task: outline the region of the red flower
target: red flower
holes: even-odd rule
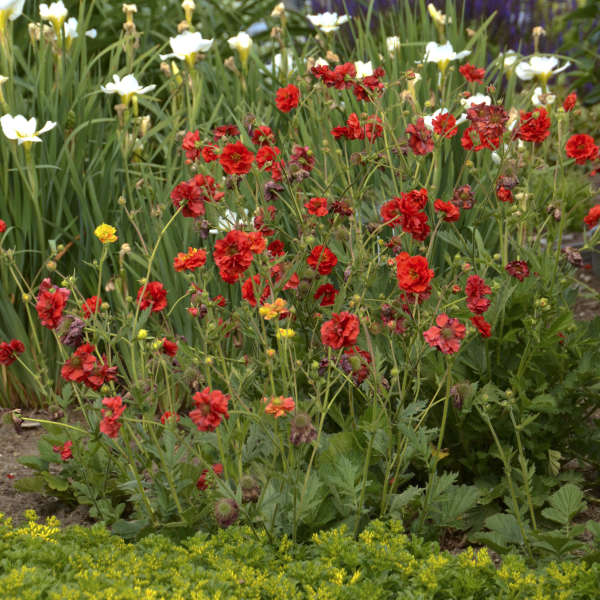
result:
[[[259,274],[255,274],[254,276],[248,278],[242,285],[242,297],[249,302],[250,305],[254,307],[257,305],[257,300],[255,294],[255,290],[260,292],[261,278]],[[266,285],[260,295],[260,300],[261,306],[271,293],[269,285]]]
[[[140,307],[140,310],[144,310],[150,307],[152,312],[161,312],[167,305],[167,301],[166,299],[167,293],[161,282],[153,281],[148,283],[144,286],[140,287],[137,294],[137,301]]]
[[[283,256],[285,254],[284,243],[280,240],[276,239],[271,241],[267,247],[267,251],[270,256],[273,257]]]
[[[175,421],[178,422],[180,421],[180,417],[178,414],[174,413],[174,414],[169,411],[166,411],[161,415],[160,420],[161,424],[166,424],[166,422],[172,418],[175,418]]]
[[[425,155],[433,151],[434,145],[431,132],[429,130],[426,126],[423,118],[418,118],[416,124],[409,124],[405,131],[409,136],[409,146],[415,155]]]
[[[273,165],[277,157],[280,153],[280,149],[276,146],[271,146],[267,145],[260,147],[256,154],[256,161],[259,168],[261,169],[266,166],[267,168]]]
[[[207,255],[205,249],[197,249],[192,247],[188,247],[188,253],[179,252],[173,261],[174,269],[178,272],[185,271],[183,270],[192,271],[203,266],[206,262]]]
[[[530,274],[528,266],[526,262],[521,260],[509,262],[504,269],[512,276],[516,278],[521,282]]]
[[[338,261],[336,256],[327,246],[319,245],[315,247],[307,258],[306,262],[311,268],[318,271],[322,275],[328,275],[334,268]]]
[[[452,201],[455,204],[462,210],[467,210],[472,209],[475,202],[473,193],[470,185],[466,184],[466,185],[455,188],[453,192]]]
[[[565,99],[563,103],[563,108],[566,112],[570,112],[575,106],[577,101],[577,94],[573,92],[568,95]]]
[[[238,141],[239,142],[227,144],[223,149],[218,160],[222,166],[226,174],[238,174],[242,175],[248,173],[250,170],[255,157],[255,155],[246,148],[242,142]]]
[[[6,223],[1,219],[0,220],[0,233],[4,233],[6,231],[7,227]]]
[[[295,403],[291,397],[277,396],[279,397],[272,396],[271,398],[263,397],[263,402],[268,405],[265,408],[265,414],[272,414],[276,418],[280,418],[295,409]]]
[[[391,227],[395,227],[400,225],[400,221],[403,214],[400,205],[400,198],[396,197],[382,205],[380,212],[383,222],[387,225]]]
[[[359,321],[357,316],[347,312],[332,313],[332,318],[321,325],[321,337],[322,343],[336,350],[344,347],[348,347],[354,345],[358,336],[360,328]]]
[[[0,365],[8,366],[14,362],[17,358],[16,354],[21,354],[25,351],[25,347],[23,343],[18,340],[14,339],[9,342],[0,342]]]
[[[310,201],[304,204],[309,214],[320,217],[328,214],[327,199],[322,197],[312,197]]]
[[[294,84],[289,84],[288,86],[279,89],[276,94],[276,106],[281,112],[288,113],[294,108],[298,106],[300,94],[299,90]]]
[[[491,326],[481,315],[476,315],[470,319],[472,323],[478,330],[482,337],[487,338],[491,337]]]
[[[62,319],[63,312],[70,294],[70,291],[64,288],[58,288],[53,286],[49,278],[45,278],[40,285],[36,306],[36,310],[40,319],[42,326],[52,329],[57,328]]]
[[[459,351],[460,346],[460,342],[465,336],[466,328],[457,318],[450,318],[447,314],[443,313],[436,317],[436,322],[437,326],[433,326],[423,333],[425,339],[430,346],[437,349],[446,354],[453,354]]]
[[[430,287],[430,282],[434,275],[434,271],[428,268],[428,263],[427,258],[420,256],[411,256],[406,252],[402,252],[395,257],[397,272],[398,288],[410,293],[420,294],[428,291]]]
[[[550,135],[550,129],[551,121],[545,108],[540,107],[531,112],[527,112],[521,111],[519,128],[516,133],[516,137],[521,140],[536,143],[540,143]]]
[[[310,172],[314,168],[315,160],[313,153],[308,146],[300,146],[295,144],[293,147],[289,162],[289,164],[305,171]]]
[[[61,460],[65,461],[69,460],[73,458],[71,450],[73,442],[69,440],[62,445],[53,446],[53,451],[61,454]]]
[[[224,197],[224,193],[219,191],[220,187],[211,176],[198,174],[191,179],[177,185],[172,191],[170,196],[175,207],[178,209],[182,202],[186,202],[182,211],[183,217],[199,218],[205,215],[205,202],[218,202]]]
[[[485,75],[485,69],[481,68],[477,68],[469,63],[467,63],[459,67],[459,71],[468,82],[483,83],[483,78]]]
[[[91,297],[86,299],[81,307],[83,311],[83,315],[85,319],[88,319],[90,316],[98,311],[102,302],[100,298],[96,296]]]
[[[456,118],[451,113],[439,113],[432,121],[433,130],[437,134],[446,138],[450,138],[456,135],[458,131],[456,124]]]
[[[445,214],[443,221],[448,222],[454,222],[459,220],[460,214],[460,209],[451,201],[442,201],[441,199],[437,199],[434,203],[434,209]]]
[[[600,219],[600,204],[598,204],[590,208],[588,213],[583,220],[589,228],[593,227],[597,224]]]
[[[228,407],[228,403],[230,399],[230,395],[224,395],[220,390],[211,390],[208,386],[201,392],[195,393],[193,397],[196,407],[189,414],[190,417],[200,431],[214,431],[220,424],[223,417],[229,420]]]
[[[404,232],[410,233],[415,240],[422,241],[426,239],[430,232],[430,228],[427,222],[428,218],[426,212],[421,212],[414,215],[407,214],[403,214],[401,218],[401,225]]]
[[[483,296],[491,294],[491,288],[485,284],[483,279],[476,275],[471,275],[468,279],[465,289],[465,293],[467,298],[467,306],[470,311],[475,314],[482,314],[487,311],[490,305],[491,301]]]
[[[586,134],[577,134],[572,136],[567,142],[565,149],[568,157],[576,159],[576,163],[581,165],[588,161],[594,161],[598,156],[599,148],[596,146],[592,137]]]
[[[195,486],[200,490],[204,490],[208,488],[208,484],[206,480],[209,473],[208,469],[202,470],[202,472]],[[222,475],[224,469],[222,463],[217,463],[212,465],[212,470],[214,474],[219,477]]]
[[[503,186],[497,186],[496,194],[499,201],[513,203],[513,197],[511,189],[507,188]]]
[[[102,403],[108,409],[102,409],[101,412],[103,418],[100,424],[100,431],[111,438],[117,438],[122,423],[118,420],[126,409],[126,405],[123,405],[121,396],[116,396],[114,397],[107,397],[103,398]]]
[[[250,250],[255,254],[261,254],[266,248],[266,239],[260,231],[252,232],[247,234],[250,242]]]
[[[106,381],[111,381],[116,379],[116,375],[117,367],[109,367],[103,362],[99,362],[95,352],[95,346],[86,343],[79,346],[61,368],[61,375],[65,380],[74,382],[81,383],[95,390],[99,389]],[[103,356],[103,361],[107,359]]]
[[[509,119],[509,115],[503,107],[499,105],[489,105],[482,103],[471,106],[467,111],[467,117],[472,122],[472,126],[479,135],[481,147],[496,148],[499,146],[499,141],[505,130],[506,123]],[[475,148],[477,150],[482,148]]]
[[[218,159],[219,155],[218,153],[219,149],[216,145],[208,144],[202,148],[201,153],[203,160],[207,163],[213,162]]]
[[[355,85],[356,69],[355,65],[352,63],[345,63],[337,66],[331,71],[326,65],[322,66],[314,67],[311,70],[314,76],[323,81],[327,87],[334,87],[337,89],[347,89]]]
[[[267,145],[271,145],[275,143],[275,136],[271,128],[267,126],[261,126],[254,129],[253,131],[251,140],[253,144],[262,146]]]
[[[224,137],[236,137],[240,135],[240,131],[236,125],[225,125],[221,126],[217,126],[213,132],[213,138],[216,143],[219,140]]]
[[[373,101],[370,92],[374,92],[380,95],[384,90],[384,83],[380,81],[380,78],[384,76],[385,72],[383,68],[377,67],[373,72],[373,74],[361,78],[361,79],[354,83],[353,88],[353,93],[358,100]]]
[[[320,286],[317,289],[313,297],[317,300],[321,299],[320,306],[332,306],[335,302],[335,298],[339,292],[331,283],[327,283]]]
[[[213,256],[215,263],[219,269],[220,276],[225,281],[229,283],[234,283],[239,277],[251,264],[253,257],[251,246],[251,240],[248,234],[238,230],[233,230],[228,232],[225,239],[215,241]]]
[[[178,348],[177,342],[168,341],[167,338],[162,338],[162,344],[161,351],[171,357],[173,357],[177,354]]]
[[[200,140],[199,131],[197,130],[194,132],[187,132],[184,137],[182,144],[182,147],[185,152],[187,161],[185,162],[190,163],[196,160],[200,157]]]

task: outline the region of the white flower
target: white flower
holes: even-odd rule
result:
[[[1,29],[1,24],[7,19],[13,21],[19,17],[22,13],[23,7],[26,0],[0,0],[0,31]]]
[[[265,65],[266,69],[274,74],[281,71],[283,65],[283,61],[281,53],[276,53],[273,58],[273,63],[269,63]],[[288,49],[287,56],[287,72],[288,74],[294,70],[294,63],[293,59],[289,50]]]
[[[559,64],[559,59],[553,56],[546,57],[542,56],[531,56],[528,61],[520,62],[516,68],[516,73],[519,78],[523,80],[528,81],[536,77],[544,86],[550,77],[559,73],[567,69],[571,65],[570,61],[566,63],[560,68],[556,68]]]
[[[72,40],[78,37],[78,22],[76,18],[70,17],[64,24],[63,28],[64,34],[65,39]],[[85,36],[94,39],[97,37],[97,30],[94,28],[85,32]]]
[[[321,57],[319,57],[315,62],[314,66],[316,67],[323,66],[329,66],[329,64],[327,60]]]
[[[236,36],[232,37],[228,39],[228,43],[231,49],[237,50],[241,52],[243,50],[249,50],[253,43],[252,38],[245,32],[241,32]]]
[[[5,76],[0,74],[0,86],[4,84],[5,82],[9,80],[9,77]]]
[[[56,32],[59,32],[67,16],[68,11],[63,2],[60,0],[57,2],[52,2],[49,7],[47,4],[43,3],[39,5],[39,11],[41,19],[52,22]]]
[[[532,102],[535,106],[539,106],[543,105],[546,106],[550,105],[554,103],[556,99],[556,95],[549,93],[544,93],[541,87],[537,86],[534,90],[533,94],[531,98]]]
[[[349,17],[345,15],[338,16],[338,14],[334,12],[324,12],[324,13],[313,15],[307,15],[307,17],[313,25],[325,33],[330,33],[338,30],[340,25],[348,21]]]
[[[400,38],[397,36],[386,37],[386,44],[388,52],[391,54],[395,51],[399,49],[400,49],[401,45]]]
[[[169,39],[170,45],[173,52],[165,55],[160,55],[161,60],[173,57],[177,58],[181,60],[186,60],[191,66],[194,63],[197,52],[205,52],[209,50],[213,43],[213,39],[204,39],[200,32],[195,32],[185,31],[185,32]]]
[[[456,53],[449,41],[442,45],[432,41],[427,44],[423,61],[428,62],[436,62],[441,72],[445,71],[450,61],[459,60],[469,55],[472,51],[466,50]]]
[[[440,11],[430,2],[427,6],[428,11],[430,16],[436,25],[440,25],[443,26],[447,24],[452,22],[452,19]]]
[[[424,116],[423,118],[425,126],[430,130],[433,131],[433,121],[438,115],[442,114],[446,114],[449,112],[447,108],[440,108],[435,111],[432,115]],[[463,113],[456,121],[456,125],[461,124],[467,120],[466,114]]]
[[[366,62],[356,61],[354,65],[356,69],[356,79],[361,79],[365,77],[373,75],[373,69],[371,61]]]
[[[471,108],[473,105],[482,104],[491,105],[491,97],[480,93],[478,93],[473,95],[468,98],[464,98],[460,100],[460,103],[467,109]]]
[[[248,218],[248,209],[242,209],[244,214],[242,218],[236,213],[227,208],[226,208],[223,216],[219,216],[217,222],[216,227],[209,230],[209,233],[213,234],[217,234],[222,231],[224,232],[228,232],[236,228],[239,223],[242,222]]]
[[[513,50],[509,50],[504,54],[500,54],[500,58],[502,58],[503,69],[507,70],[511,69],[514,65],[514,64],[519,58],[517,53]]]
[[[43,127],[39,130],[36,129],[37,125],[37,120],[33,117],[28,120],[22,115],[17,115],[14,117],[7,113],[0,118],[0,122],[4,135],[11,140],[17,140],[19,145],[24,143],[41,142],[39,135],[51,130],[56,126],[56,122],[47,121]]]
[[[113,77],[113,82],[106,83],[106,86],[101,86],[102,91],[107,94],[118,93],[121,97],[122,104],[128,105],[133,96],[149,92],[155,89],[157,85],[151,85],[144,87],[140,85],[133,74],[126,75],[122,80],[116,73]]]

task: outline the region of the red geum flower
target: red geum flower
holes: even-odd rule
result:
[[[58,288],[52,284],[50,278],[45,278],[40,285],[37,299],[36,308],[41,324],[49,329],[56,329],[60,323],[62,319],[63,312],[70,294],[70,291],[64,288]]]
[[[178,273],[185,270],[192,271],[203,266],[206,262],[207,255],[205,249],[197,249],[192,247],[188,247],[188,253],[179,252],[173,262],[174,268]]]
[[[166,337],[162,337],[162,344],[161,349],[162,353],[166,354],[171,357],[173,357],[177,354],[178,348],[178,344],[175,342],[169,341]]]
[[[251,239],[247,233],[237,230],[229,231],[223,240],[217,240],[214,247],[213,258],[219,270],[220,275],[223,280],[231,284],[235,282],[239,277],[250,265],[253,259],[252,244]]]
[[[254,307],[257,305],[257,301],[255,291],[260,291],[261,283],[261,278],[259,274],[255,274],[244,282],[242,286],[242,296],[250,305]],[[266,284],[260,295],[260,304],[262,305],[269,296],[271,292],[269,285]]]
[[[506,265],[505,270],[512,276],[516,278],[521,282],[530,275],[530,272],[527,263],[524,261],[519,260],[510,262]]]
[[[182,212],[184,217],[199,218],[205,215],[205,202],[218,202],[224,197],[224,193],[219,191],[220,187],[211,176],[207,175],[198,174],[189,180],[178,184],[172,191],[170,196],[176,209],[185,202]]]
[[[429,268],[427,258],[422,256],[412,256],[405,252],[401,252],[395,257],[397,274],[397,279],[399,288],[409,293],[420,294],[428,291],[430,287],[430,282],[434,275],[434,271]]]
[[[483,296],[491,294],[491,288],[487,286],[482,278],[476,275],[471,275],[467,280],[465,291],[468,309],[475,314],[482,314],[487,311],[490,305],[491,301]]]
[[[442,219],[446,222],[454,222],[459,220],[460,214],[460,209],[451,201],[443,201],[440,199],[436,199],[434,203],[434,209],[439,212],[446,214]]]
[[[345,349],[341,358],[340,357],[339,365],[346,374],[352,374],[352,378],[355,385],[359,385],[369,376],[369,365],[372,361],[372,358],[369,352],[362,350],[359,346],[356,346]]]
[[[315,160],[314,155],[308,146],[301,146],[294,144],[291,155],[288,163],[297,167],[305,171],[310,172],[314,168]]]
[[[268,254],[272,257],[284,256],[285,252],[284,245],[281,240],[275,239],[268,244],[267,249]]]
[[[276,94],[276,106],[281,112],[288,113],[294,108],[298,106],[300,94],[299,90],[294,84],[289,84],[288,86],[279,89]]]
[[[188,164],[200,158],[200,148],[201,146],[199,132],[197,129],[195,132],[187,132],[184,137],[182,144],[182,147],[185,152],[186,157],[186,161]]]
[[[106,409],[102,409],[101,412],[103,418],[100,424],[100,431],[111,438],[116,438],[122,425],[119,419],[127,407],[123,404],[121,396],[116,396],[114,397],[103,397],[102,404],[108,408]]]
[[[380,78],[384,76],[385,72],[383,68],[378,67],[372,72],[374,74],[363,77],[354,83],[353,88],[353,93],[358,100],[372,101],[371,93],[382,94],[384,90],[384,83],[380,81]]]
[[[422,117],[417,119],[416,124],[409,124],[406,129],[405,133],[409,135],[409,145],[412,151],[416,155],[425,155],[433,151],[434,145],[432,134],[426,126]]]
[[[356,68],[354,64],[350,62],[338,65],[331,71],[326,65],[311,68],[311,71],[314,76],[323,81],[327,87],[334,87],[337,89],[347,89],[354,86],[356,74]]]
[[[478,68],[473,65],[467,63],[459,67],[459,71],[468,82],[483,83],[483,78],[485,75],[485,69],[481,68]]]
[[[212,144],[208,144],[201,149],[201,155],[204,161],[208,163],[212,162],[218,159],[219,155],[219,149],[217,145]]]
[[[565,150],[568,157],[575,159],[577,164],[581,165],[588,161],[593,161],[598,157],[599,147],[595,145],[594,140],[592,137],[586,134],[577,134],[570,137],[566,144]]]
[[[512,203],[514,199],[513,198],[512,190],[501,185],[497,187],[496,194],[499,201],[505,202]]]
[[[470,185],[466,184],[466,185],[458,187],[454,189],[452,198],[452,202],[456,205],[462,210],[467,210],[472,209],[475,202],[474,196]]]
[[[323,197],[314,197],[310,199],[310,201],[305,203],[304,205],[307,210],[309,214],[321,217],[327,215],[329,211],[327,207],[327,199]]]
[[[510,117],[502,105],[489,105],[482,103],[471,106],[467,111],[467,118],[472,122],[472,126],[479,135],[481,146],[489,148],[497,148],[500,140],[505,130],[505,126]]]
[[[574,91],[573,93],[568,94],[563,103],[563,108],[566,112],[570,112],[575,106],[577,101],[577,95]]]
[[[318,287],[313,297],[317,300],[321,299],[320,306],[332,306],[335,302],[335,298],[339,292],[331,283],[327,283]]]
[[[137,301],[139,304],[140,310],[145,310],[150,307],[152,312],[161,312],[167,305],[167,292],[161,283],[156,281],[152,281],[139,288],[137,295]]]
[[[117,367],[109,367],[103,362],[98,362],[98,358],[95,354],[95,346],[86,343],[79,346],[61,368],[61,374],[64,379],[73,382],[82,383],[88,387],[97,390],[107,381],[113,381],[116,377]],[[102,360],[107,360],[103,355]]]
[[[4,233],[6,231],[7,227],[6,223],[1,219],[0,220],[0,233]]]
[[[583,220],[586,225],[590,228],[595,227],[600,219],[600,204],[597,204],[589,209],[587,214]]]
[[[197,490],[203,490],[207,489],[209,485],[207,481],[207,477],[209,473],[208,469],[202,470],[202,472],[196,484]],[[212,470],[215,476],[220,477],[224,471],[222,463],[217,463],[212,465]]]
[[[383,204],[380,211],[381,216],[384,223],[392,228],[400,225],[400,221],[403,214],[400,205],[400,198],[395,197],[389,201]]]
[[[439,113],[432,121],[433,130],[437,134],[447,138],[452,138],[459,132],[456,123],[456,118],[451,113]]]
[[[166,424],[166,422],[173,418],[174,418],[176,422],[180,422],[180,417],[179,415],[175,413],[171,413],[170,411],[166,411],[161,415],[160,420],[161,424]]]
[[[328,247],[321,245],[317,245],[311,252],[306,261],[311,268],[318,271],[320,275],[328,275],[334,268],[338,261],[337,257]]]
[[[81,308],[83,312],[84,319],[88,319],[90,316],[98,311],[102,302],[98,296],[93,296],[86,299],[82,305]]]
[[[423,333],[425,340],[431,347],[439,349],[442,352],[449,355],[458,352],[461,340],[465,337],[466,327],[457,318],[450,318],[447,314],[443,313],[436,317],[436,326],[433,326]]]
[[[473,325],[477,328],[482,337],[487,338],[491,337],[491,326],[481,315],[477,315],[470,318]]]
[[[14,339],[9,342],[0,342],[0,365],[10,366],[17,358],[17,354],[21,354],[25,351],[25,347],[23,343],[18,340]]]
[[[344,311],[340,313],[332,313],[331,320],[324,322],[321,327],[321,337],[322,343],[336,350],[345,347],[349,347],[355,344],[357,338],[360,330],[359,320],[357,316]]]
[[[521,111],[519,127],[515,135],[518,139],[529,142],[540,143],[549,136],[551,122],[546,109],[543,107],[539,107],[535,110],[530,112]]]
[[[410,233],[413,238],[418,241],[422,241],[426,239],[430,232],[430,228],[427,222],[428,218],[426,212],[420,212],[416,214],[403,214],[401,218],[400,223],[404,232]]]
[[[223,125],[215,128],[213,132],[213,138],[215,142],[219,141],[222,137],[236,137],[240,135],[240,129],[235,125]]]
[[[259,126],[253,130],[251,140],[253,144],[262,146],[267,145],[271,145],[275,143],[275,136],[271,128],[267,126]]]
[[[195,393],[193,397],[196,407],[189,414],[190,417],[200,431],[214,431],[220,424],[223,418],[229,419],[228,408],[228,403],[230,399],[230,395],[226,395],[218,390],[211,390],[208,386],[201,392]]]
[[[219,157],[219,161],[226,174],[237,174],[242,175],[249,172],[256,156],[247,149],[243,142],[239,142],[227,144],[223,149]]]
[[[270,168],[275,162],[277,157],[280,153],[280,149],[276,146],[265,145],[265,146],[260,147],[256,154],[256,162],[259,168],[263,170],[263,167]]]
[[[53,451],[61,454],[61,461],[67,461],[73,458],[71,450],[73,442],[69,440],[62,445],[53,446]]]
[[[276,396],[272,396],[269,398],[263,396],[263,402],[267,404],[265,411],[266,414],[272,414],[276,419],[283,416],[295,409],[295,401],[290,397]]]

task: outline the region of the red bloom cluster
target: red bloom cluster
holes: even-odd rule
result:
[[[93,296],[86,299],[81,306],[83,313],[84,318],[87,319],[93,314],[95,314],[99,309],[102,303],[101,299],[97,296]]]
[[[25,351],[25,347],[23,343],[18,340],[14,339],[9,342],[0,342],[0,365],[10,366],[17,358],[17,354],[21,354]]]
[[[383,129],[381,125],[381,119],[374,115],[368,116],[364,126],[360,124],[359,118],[356,113],[352,113],[348,118],[345,126],[338,126],[331,130],[331,134],[337,139],[343,137],[349,140],[357,140],[366,138],[372,143],[383,134]]]
[[[313,297],[316,301],[320,299],[320,306],[330,306],[335,303],[335,299],[339,292],[333,285],[329,283],[325,283],[318,287]]]
[[[432,120],[432,124],[434,132],[439,135],[446,138],[452,138],[457,134],[458,130],[456,123],[456,118],[451,113],[440,113]]]
[[[312,197],[310,201],[304,204],[309,214],[320,217],[328,214],[327,199],[322,197]]]
[[[439,212],[445,214],[443,220],[446,222],[454,222],[459,220],[460,214],[460,209],[451,201],[442,201],[441,199],[437,199],[434,203],[434,209]]]
[[[265,247],[265,242],[259,231],[253,235],[259,235],[262,240],[262,244],[257,244],[252,235],[238,230],[233,230],[227,233],[224,239],[215,241],[213,256],[215,263],[219,269],[219,273],[222,279],[228,283],[232,284],[245,272],[250,265],[253,259],[254,253],[261,253]]]
[[[188,253],[179,252],[173,262],[175,271],[179,272],[184,271],[192,271],[203,266],[206,262],[207,255],[205,249],[197,249],[192,247],[188,247]]]
[[[357,316],[347,312],[340,313],[332,313],[332,318],[321,325],[321,337],[322,343],[336,350],[345,347],[354,346],[360,330],[359,320]]]
[[[267,126],[260,126],[253,129],[251,140],[253,144],[258,146],[273,145],[275,142],[275,136],[271,128]]]
[[[468,82],[483,83],[483,78],[485,75],[485,69],[481,68],[478,68],[473,65],[467,63],[459,67],[459,71]]]
[[[477,315],[470,318],[472,323],[480,333],[482,337],[487,338],[491,337],[491,326],[481,315]]]
[[[173,357],[177,354],[178,346],[176,342],[170,341],[163,337],[161,349],[162,353],[166,354],[171,357]]]
[[[108,408],[102,409],[101,412],[103,418],[100,424],[100,431],[111,438],[116,438],[122,425],[119,419],[127,407],[123,404],[121,396],[117,396],[113,397],[104,397],[101,403]]]
[[[137,295],[137,301],[139,304],[140,310],[145,310],[150,307],[152,312],[161,312],[167,305],[167,292],[161,283],[156,281],[152,281],[139,288]]]
[[[311,268],[319,272],[320,275],[328,275],[334,268],[338,261],[337,257],[328,247],[321,245],[317,245],[311,252],[306,261]]]
[[[238,141],[239,142],[227,144],[223,149],[219,157],[219,161],[225,173],[242,175],[249,172],[256,156],[251,152],[246,147],[242,142]]]
[[[258,273],[247,279],[242,285],[242,298],[249,302],[250,305],[254,307],[257,305],[257,301],[255,293],[255,290],[259,291],[261,284],[261,278]],[[270,295],[271,291],[269,285],[266,285],[260,294],[260,304],[262,305]]]
[[[258,151],[256,155],[256,161],[259,169],[270,170],[271,176],[274,181],[279,181],[282,177],[282,172],[284,165],[284,161],[276,160],[277,157],[280,153],[280,149],[276,146],[263,145]]]
[[[182,147],[185,152],[186,156],[186,163],[191,163],[199,159],[201,155],[201,149],[202,145],[200,141],[199,131],[197,130],[193,132],[187,132],[184,137],[182,144]]]
[[[428,201],[428,194],[426,188],[418,190],[413,190],[407,193],[401,193],[401,198],[395,197],[384,204],[381,209],[381,216],[385,223],[392,227],[400,225],[405,233],[410,233],[415,240],[422,241],[426,239],[430,232],[427,215],[424,211],[424,209]]]
[[[230,124],[216,127],[213,132],[213,138],[215,142],[216,142],[223,138],[228,137],[236,137],[240,135],[240,130],[236,125]]]
[[[358,100],[371,100],[371,93],[383,93],[384,85],[379,79],[385,75],[385,71],[381,67],[377,67],[370,76],[366,76],[360,79],[356,80],[356,66],[352,63],[348,62],[337,66],[330,70],[327,65],[313,67],[311,71],[317,79],[321,79],[327,87],[333,87],[339,90],[353,88],[353,93]]]
[[[434,275],[434,271],[429,268],[427,258],[422,256],[412,256],[405,252],[401,252],[395,257],[396,265],[396,273],[399,288],[409,293],[420,294],[430,291],[430,282]]]
[[[1,219],[0,220],[0,233],[4,233],[6,231],[7,227],[6,223]]]
[[[369,352],[363,350],[357,346],[353,346],[345,349],[340,359],[339,364],[343,371],[347,374],[352,375],[352,378],[355,385],[359,385],[369,376],[369,366],[372,362],[372,358]]]
[[[378,95],[382,94],[384,90],[384,83],[379,80],[386,74],[383,68],[378,67],[372,72],[374,74],[363,77],[355,82],[353,88],[353,93],[358,100],[372,101],[372,94],[374,93]]]
[[[83,384],[92,389],[97,390],[106,382],[116,380],[117,367],[109,367],[105,364],[106,356],[102,355],[102,362],[99,362],[95,353],[95,346],[85,343],[78,347],[73,354],[65,363],[61,369],[61,375],[65,380]]]
[[[588,227],[591,228],[597,225],[597,224],[600,219],[600,204],[597,204],[589,209],[587,214],[583,220]]]
[[[472,275],[468,278],[465,290],[468,309],[475,314],[482,314],[487,311],[490,305],[491,301],[484,297],[491,294],[491,288],[487,286],[482,278],[476,275]]]
[[[204,490],[208,488],[207,477],[209,473],[208,469],[202,470],[202,472],[196,484],[197,490]],[[217,463],[212,465],[212,470],[214,474],[219,477],[222,475],[224,469],[222,463]]]
[[[577,134],[570,137],[566,144],[565,150],[568,157],[575,159],[577,164],[581,165],[588,161],[593,161],[598,157],[599,147],[594,143],[594,139],[590,136],[586,134]]]
[[[501,202],[505,202],[512,203],[514,199],[511,189],[501,185],[498,185],[496,191],[496,196]]]
[[[184,201],[185,203],[182,213],[185,217],[199,218],[204,216],[206,211],[205,206],[205,202],[218,202],[224,197],[224,193],[219,191],[220,185],[216,184],[214,178],[208,175],[197,174],[189,180],[178,184],[172,191],[170,196],[175,207],[178,208]]]
[[[294,84],[289,84],[288,86],[279,89],[276,94],[276,107],[282,112],[288,113],[294,108],[298,106],[300,94],[299,90]]]
[[[499,105],[487,105],[483,103],[474,105],[467,110],[467,118],[473,123],[464,131],[461,141],[462,146],[467,150],[481,151],[484,147],[493,150],[497,149],[505,130],[505,125],[509,118],[509,115],[503,107]]]
[[[527,263],[524,261],[519,260],[510,262],[506,265],[505,270],[512,276],[516,278],[521,282],[530,275],[529,269]]]
[[[228,403],[230,399],[230,395],[224,395],[220,390],[211,390],[208,386],[201,392],[195,393],[193,397],[196,407],[189,414],[190,417],[200,431],[213,431],[220,425],[222,418],[229,419],[228,408]]]
[[[53,451],[61,454],[61,461],[66,461],[73,458],[71,450],[73,442],[69,440],[62,445],[53,446]]]
[[[550,129],[551,121],[545,108],[539,106],[535,111],[529,112],[521,111],[520,120],[520,125],[515,135],[520,140],[536,143],[540,143],[550,135]]]
[[[434,145],[432,134],[425,124],[424,119],[421,117],[417,119],[416,124],[409,124],[405,131],[409,136],[408,144],[415,155],[425,155],[433,151]]]
[[[566,112],[570,112],[575,106],[577,101],[577,94],[573,92],[568,95],[565,99],[563,103],[563,108]]]
[[[37,299],[36,308],[42,326],[52,329],[56,329],[60,323],[62,319],[63,312],[70,294],[70,291],[64,288],[58,288],[52,284],[50,278],[45,278],[40,285]]]
[[[442,352],[449,355],[458,352],[461,341],[465,336],[466,330],[465,326],[457,318],[450,318],[447,314],[443,313],[436,317],[436,326],[433,326],[423,333],[425,339],[430,346],[438,349]]]

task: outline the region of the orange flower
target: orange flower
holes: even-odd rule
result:
[[[276,419],[295,409],[295,403],[291,397],[284,398],[283,396],[272,396],[270,400],[266,397],[262,398],[264,403],[268,403],[265,409],[265,413],[274,415]]]

